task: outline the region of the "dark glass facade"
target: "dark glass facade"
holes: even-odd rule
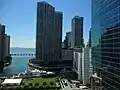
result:
[[[54,48],[55,56],[54,54],[55,60],[61,60],[61,56],[62,46],[62,25],[63,17],[63,13],[59,11],[56,11],[55,14],[55,29],[53,33],[55,35],[53,35],[55,40],[54,43],[55,43],[54,46],[55,44]]]
[[[120,90],[120,0],[92,0],[92,57],[93,73],[97,73],[98,76],[102,78],[102,82],[103,90]]]
[[[89,32],[89,40],[88,44],[91,48],[91,29]]]
[[[67,49],[71,47],[71,32],[66,32],[66,34],[64,42],[64,48]]]
[[[55,8],[51,5],[44,1],[40,2],[38,2],[37,5],[37,22],[36,39],[36,60],[40,62],[37,64],[40,64],[42,66],[44,64],[47,66],[54,64],[54,62],[56,62],[60,60],[61,58],[62,41],[62,20],[63,14],[64,13],[55,11]]]
[[[3,72],[4,64],[4,52],[3,54],[4,50],[4,40],[5,30],[5,26],[0,24],[0,72]]]
[[[54,26],[54,16],[55,8],[49,4],[45,2],[38,2],[37,5],[37,23],[36,38],[36,60],[42,61],[46,62],[44,63],[47,64],[53,60],[54,60],[54,56],[53,58],[54,53],[53,48],[54,48],[53,39],[52,32],[53,34]]]
[[[83,46],[84,41],[83,40],[83,17],[75,16],[72,20],[71,26],[72,28],[72,35],[71,33],[72,37],[72,48],[76,47],[80,47]]]

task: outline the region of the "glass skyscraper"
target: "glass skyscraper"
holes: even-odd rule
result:
[[[98,76],[102,78],[102,86],[103,90],[120,90],[120,0],[92,0],[92,57],[93,73],[97,73]]]
[[[59,61],[61,58],[62,41],[62,21],[63,13],[61,12],[55,11],[55,8],[51,5],[44,1],[40,2],[38,2],[37,5],[37,22],[36,39],[36,60],[40,62],[37,64],[42,64],[42,65],[44,64],[45,66],[49,66],[53,64],[55,62]]]
[[[72,37],[72,48],[78,47],[82,47],[84,43],[83,38],[83,17],[78,16],[74,16],[71,23],[71,27],[72,29],[71,33]]]

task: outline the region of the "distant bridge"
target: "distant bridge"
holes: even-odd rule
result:
[[[35,53],[33,52],[18,52],[14,53],[10,53],[11,56],[35,56]]]

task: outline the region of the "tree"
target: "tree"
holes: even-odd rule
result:
[[[38,88],[39,87],[39,83],[35,83],[35,88]]]
[[[50,85],[53,86],[54,84],[54,82],[50,82]]]
[[[35,86],[39,86],[39,83],[35,83]]]
[[[32,83],[29,83],[29,86],[32,86]]]
[[[48,84],[45,82],[43,82],[44,87],[46,85]]]
[[[56,81],[57,82],[59,82],[59,78],[57,76]]]
[[[23,86],[26,84],[24,83],[20,84]]]

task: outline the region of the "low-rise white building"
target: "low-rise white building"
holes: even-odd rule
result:
[[[5,79],[3,83],[1,84],[3,85],[7,84],[12,85],[20,85],[22,82],[22,78],[18,78],[20,79]]]
[[[78,75],[78,80],[80,80],[80,82],[81,82],[85,85],[89,84],[90,72],[90,67],[91,53],[91,48],[87,46],[84,48],[75,48],[74,50],[74,54],[73,58],[74,56],[73,65],[73,69]]]

